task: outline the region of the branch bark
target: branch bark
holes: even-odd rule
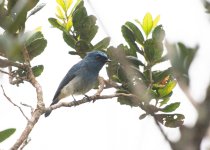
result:
[[[28,137],[36,123],[37,123],[40,117],[44,112],[45,110],[45,106],[43,100],[43,94],[41,86],[38,82],[33,74],[32,70],[30,66],[30,57],[29,57],[27,49],[25,48],[23,51],[24,61],[25,59],[25,65],[28,72],[28,77],[29,81],[33,86],[36,90],[37,96],[37,105],[35,109],[32,113],[32,115],[29,121],[28,121],[26,126],[24,130],[16,142],[11,148],[11,150],[16,150],[21,147],[21,146]]]
[[[0,57],[0,67],[3,68],[11,66],[14,66],[15,67],[24,69],[24,65],[23,65],[19,63],[14,62],[6,59],[1,59]]]

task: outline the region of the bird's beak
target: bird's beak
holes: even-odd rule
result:
[[[107,59],[106,62],[111,62],[111,60],[109,59]]]

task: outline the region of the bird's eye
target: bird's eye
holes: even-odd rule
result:
[[[96,57],[96,60],[99,60],[101,58],[100,55],[96,55],[95,59]]]

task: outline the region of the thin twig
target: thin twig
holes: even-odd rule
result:
[[[99,96],[102,92],[104,90],[105,82],[104,78],[99,76],[98,79],[99,83],[99,87],[95,95],[98,95]]]
[[[19,63],[14,62],[6,59],[1,59],[0,57],[0,67],[3,68],[11,66],[14,66],[15,67],[24,69],[25,68],[24,65],[23,65]]]
[[[1,73],[9,75],[9,73],[5,71],[1,70],[0,71]]]
[[[105,89],[106,88],[120,88],[122,87],[115,82],[110,79],[107,80],[104,80],[104,81],[106,85]]]
[[[33,113],[34,109],[32,106],[21,102],[20,104],[31,109],[31,115]]]
[[[14,103],[6,94],[4,89],[2,85],[1,86],[3,93],[3,94],[7,100],[20,110],[20,111],[27,121],[29,121],[28,117],[27,117],[21,107]]]

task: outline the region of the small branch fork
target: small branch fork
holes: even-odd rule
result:
[[[31,117],[28,121],[26,126],[22,133],[15,143],[10,149],[12,150],[16,150],[22,147],[23,148],[28,143],[27,140],[29,135],[34,127],[38,121],[40,117],[44,112],[45,110],[45,106],[43,100],[43,95],[41,86],[38,82],[33,74],[30,64],[30,58],[28,52],[26,48],[24,48],[22,52],[23,52],[23,56],[25,61],[24,64],[25,68],[27,71],[27,81],[31,83],[34,88],[36,89],[37,99],[37,105],[35,109],[32,113]]]

